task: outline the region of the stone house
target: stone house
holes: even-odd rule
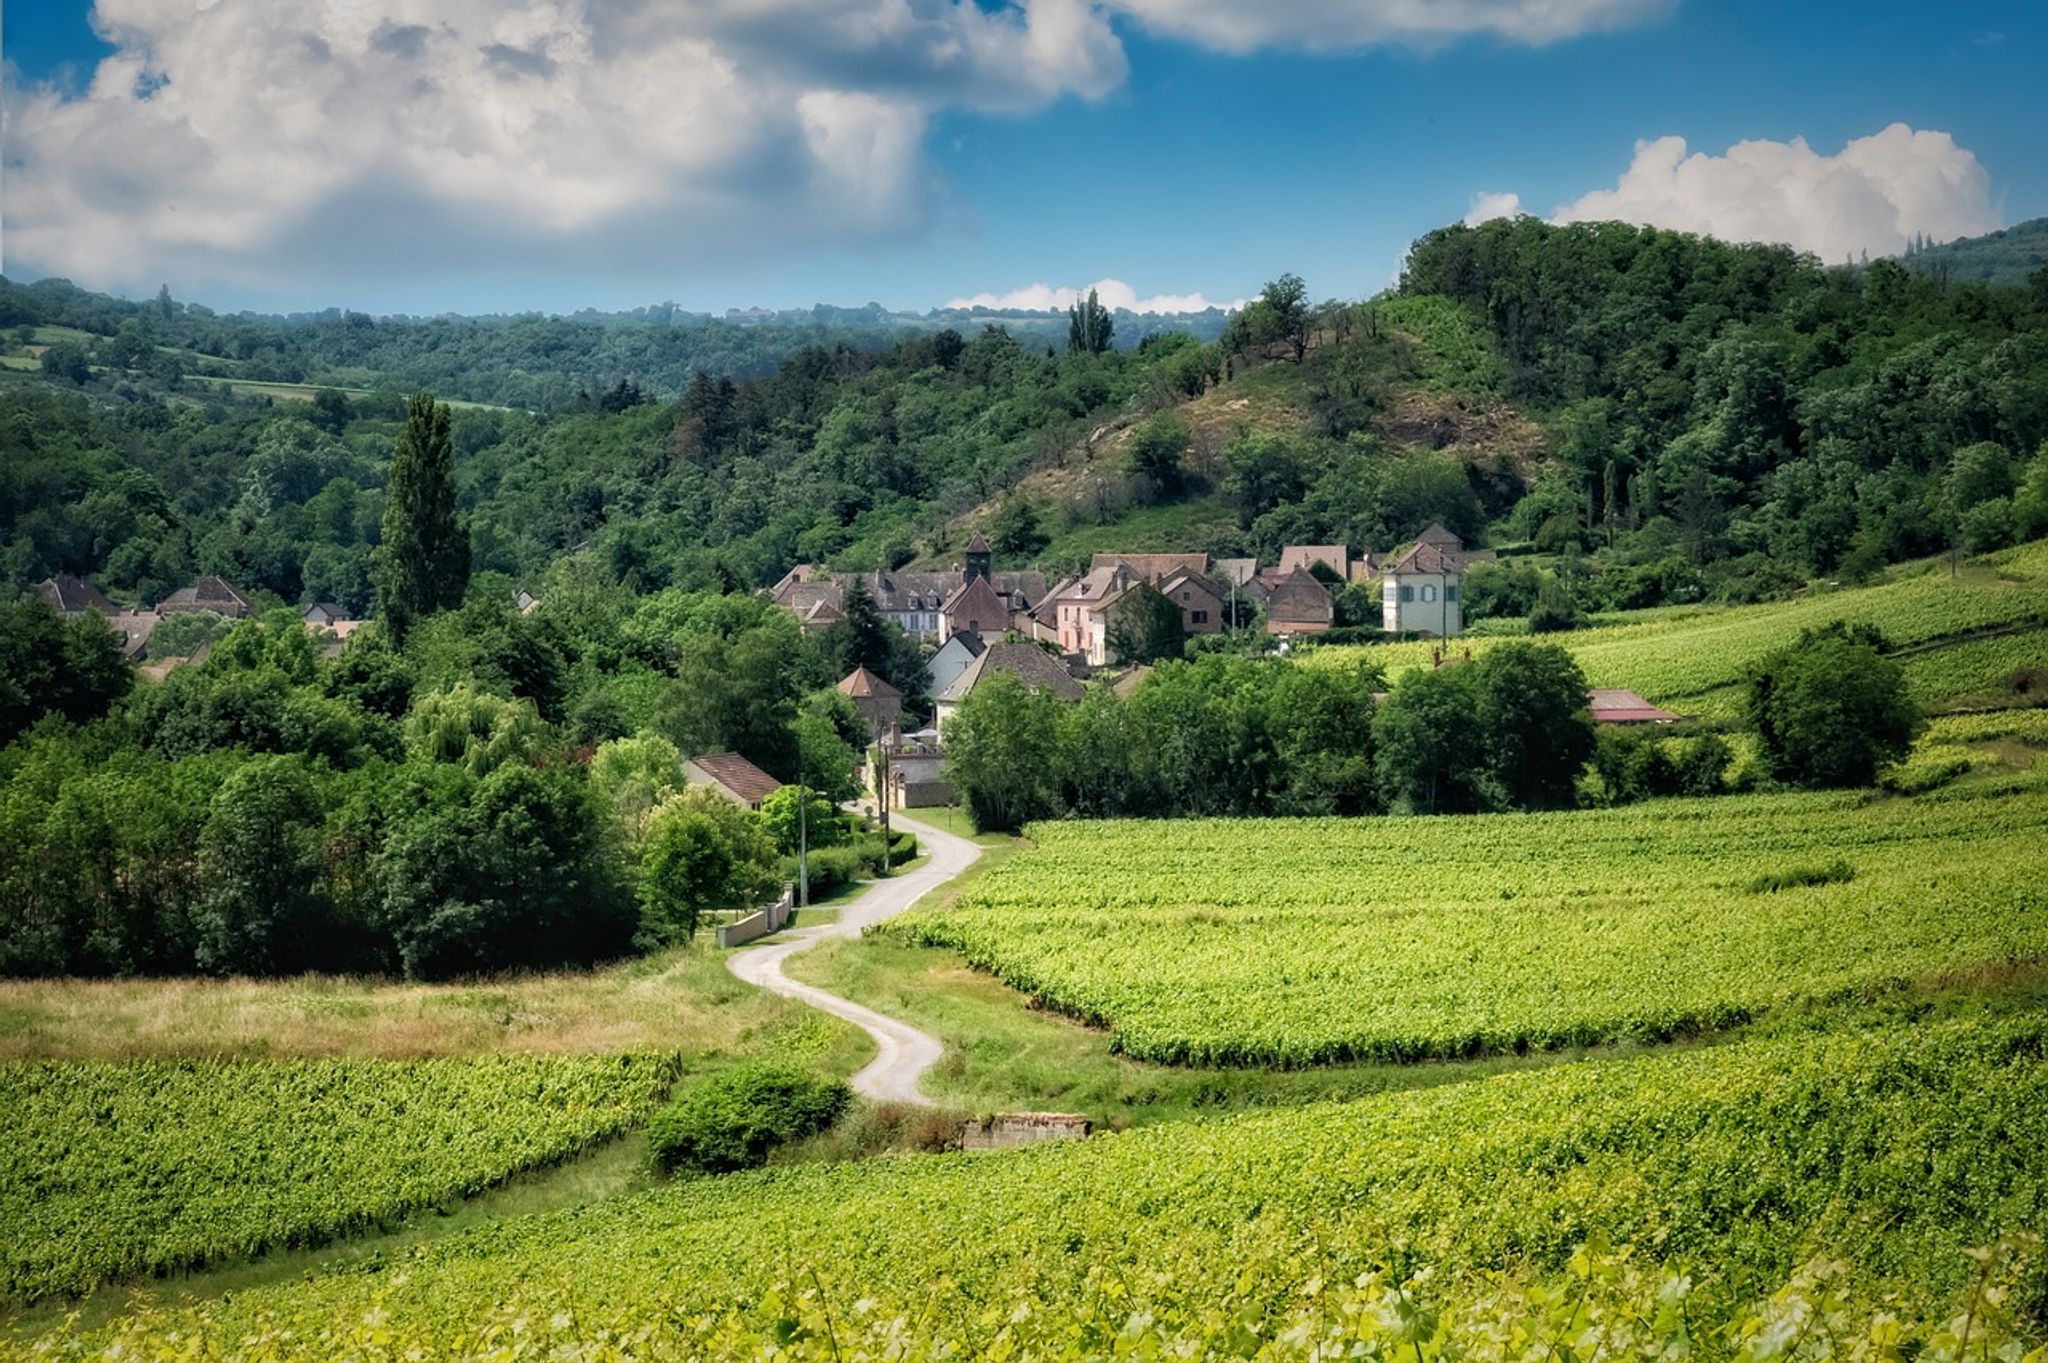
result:
[[[871,739],[881,737],[900,725],[904,693],[863,666],[858,667],[835,685],[835,690],[848,697],[866,722]]]
[[[1327,586],[1304,567],[1297,567],[1270,590],[1266,604],[1266,632],[1281,636],[1310,635],[1328,630],[1334,624],[1334,600]]]
[[[865,584],[880,614],[915,639],[941,643],[955,630],[952,619],[980,621],[978,632],[995,635],[1015,626],[1046,597],[1046,576],[1037,571],[999,572],[992,569],[992,554],[985,539],[977,534],[966,547],[963,568],[957,571],[883,570],[866,573],[823,574],[808,564],[797,565],[769,590],[770,599],[794,613],[807,629],[822,628],[841,616],[845,592],[857,577]],[[963,595],[978,579],[985,586]]]
[[[60,615],[68,619],[77,618],[92,610],[110,618],[117,614],[117,609],[94,584],[81,577],[68,574],[59,574],[40,583],[35,588],[36,594]]]
[[[1155,584],[1158,590],[1181,609],[1183,632],[1190,637],[1221,632],[1225,627],[1228,607],[1224,589],[1206,575],[1182,568],[1177,569]]]

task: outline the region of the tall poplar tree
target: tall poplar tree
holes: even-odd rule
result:
[[[460,603],[466,591],[470,572],[470,551],[467,530],[457,521],[452,470],[451,413],[429,393],[420,391],[408,400],[406,425],[395,445],[374,573],[378,612],[395,638],[400,640],[417,620]]]

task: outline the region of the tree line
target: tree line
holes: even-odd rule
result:
[[[1713,731],[1673,738],[1625,729],[1595,730],[1583,671],[1558,645],[1513,641],[1488,649],[1472,661],[1411,670],[1390,687],[1378,668],[1217,654],[1159,664],[1125,695],[1100,686],[1072,705],[1003,675],[988,679],[962,702],[944,729],[948,772],[978,829],[1016,831],[1032,820],[1070,818],[1427,814],[1566,809],[1596,800],[1616,804],[1655,796],[1710,795],[1774,783],[1819,787],[1868,785],[1909,752],[1922,724],[1900,667],[1867,631],[1814,631],[1757,664],[1748,686],[1748,728],[1757,736],[1760,766],[1736,772],[1731,744]]]

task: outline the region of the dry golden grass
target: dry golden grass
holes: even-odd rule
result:
[[[117,1060],[195,1056],[404,1058],[495,1053],[612,1054],[641,1050],[735,1052],[771,1033],[818,1026],[820,1014],[743,984],[727,973],[720,953],[702,944],[596,971],[525,974],[452,984],[414,984],[375,978],[311,976],[280,980],[228,979],[56,980],[0,981],[0,1062],[46,1059]]]

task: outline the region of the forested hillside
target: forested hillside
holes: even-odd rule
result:
[[[1918,244],[1902,258],[1911,270],[1952,283],[1976,281],[1999,287],[2026,287],[2048,263],[2048,218],[2036,218],[1978,237],[1963,238],[1940,244]]]
[[[1550,580],[1586,609],[1782,595],[1815,574],[1866,575],[1885,563],[1952,549],[1991,550],[2048,526],[2048,293],[1921,277],[1895,262],[1828,270],[1789,251],[1608,224],[1556,228],[1527,219],[1440,230],[1417,243],[1399,291],[1365,303],[1314,305],[1291,275],[1238,315],[1215,343],[1159,334],[1134,347],[1026,344],[1002,328],[943,329],[871,349],[817,343],[755,375],[763,331],[709,324],[672,333],[721,340],[662,360],[705,366],[673,402],[624,381],[550,414],[467,408],[455,416],[456,464],[478,570],[534,582],[561,553],[588,548],[606,575],[648,587],[763,586],[799,560],[861,567],[947,557],[970,524],[990,530],[1001,559],[1067,567],[1093,547],[1206,549],[1271,557],[1282,543],[1340,543],[1383,552],[1438,518],[1465,536],[1531,556],[1475,578],[1473,615],[1525,613]],[[165,391],[68,362],[56,341],[0,391],[0,528],[8,578],[18,588],[58,570],[90,575],[119,599],[150,601],[202,571],[293,601],[320,597],[362,609],[397,400],[324,391],[308,404]],[[651,335],[647,327],[514,320],[409,324],[391,342],[423,348],[442,325],[519,347],[551,329],[586,327],[599,339]],[[367,368],[388,328],[349,317],[275,330]],[[152,325],[202,350],[212,326],[251,341],[260,331],[172,304]],[[573,359],[607,374],[618,360],[593,342]],[[120,320],[115,340],[146,327],[141,314]]]

